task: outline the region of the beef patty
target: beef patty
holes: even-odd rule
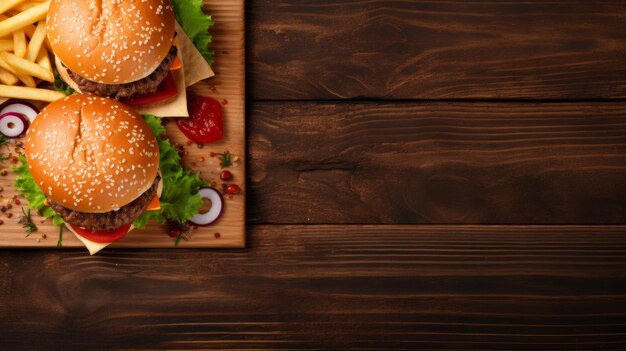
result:
[[[129,204],[122,207],[118,210],[104,213],[89,213],[74,211],[63,206],[59,203],[48,199],[49,206],[62,217],[64,221],[78,227],[85,228],[91,232],[104,231],[111,232],[125,225],[129,224],[142,215],[156,194],[160,178],[158,175],[151,187],[139,197]]]
[[[86,93],[91,93],[99,96],[110,97],[117,99],[130,97],[136,94],[142,95],[155,92],[160,84],[166,77],[177,55],[177,46],[172,46],[168,54],[155,71],[148,76],[140,80],[124,84],[103,84],[91,81],[83,77],[68,69],[67,71],[70,77],[78,85],[81,92]]]

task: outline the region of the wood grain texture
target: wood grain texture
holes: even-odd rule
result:
[[[400,0],[392,1],[257,0],[248,2],[250,43],[249,54],[249,77],[252,98],[274,100],[297,99],[304,100],[362,98],[419,99],[592,99],[626,98],[626,38],[623,33],[626,4],[622,1],[589,1],[579,0],[557,1],[420,1]]]
[[[193,86],[188,89],[189,93],[204,96],[210,96],[221,102],[222,106],[225,134],[224,138],[201,149],[194,145],[186,145],[189,140],[172,122],[167,125],[167,137],[176,144],[183,145],[187,154],[182,158],[186,168],[200,172],[201,176],[208,181],[215,181],[221,185],[219,178],[221,169],[216,158],[209,157],[209,152],[221,152],[228,150],[241,159],[235,167],[230,169],[234,176],[233,181],[242,187],[242,194],[225,200],[225,209],[220,220],[213,225],[195,230],[190,241],[180,241],[179,247],[243,247],[245,243],[245,143],[245,76],[244,5],[243,0],[220,1],[206,0],[206,10],[211,13],[216,22],[211,31],[215,37],[212,46],[216,51],[216,58],[213,66],[216,76]],[[39,231],[27,237],[23,228],[18,222],[21,217],[21,208],[26,206],[26,200],[19,198],[19,205],[12,199],[18,192],[12,187],[16,175],[10,172],[5,176],[0,175],[0,186],[5,190],[0,193],[0,207],[11,203],[14,208],[0,214],[0,220],[4,222],[0,227],[0,247],[21,248],[25,247],[48,248],[56,249],[60,230],[49,221],[41,222],[42,218],[37,215],[33,215]],[[169,237],[165,226],[154,223],[143,230],[135,230],[122,240],[111,245],[109,249],[124,247],[161,248],[177,248]],[[67,248],[85,246],[72,234],[66,229],[62,247]],[[0,154],[6,155],[9,150],[15,155],[16,149],[0,148]],[[10,169],[11,162],[4,165],[0,164],[0,170]]]
[[[0,350],[216,349],[258,350],[283,349],[383,349],[600,350],[619,350],[626,342],[626,227],[526,226],[250,226],[248,250],[110,250],[92,258],[79,251],[0,251],[0,336]]]
[[[626,106],[618,103],[565,103],[543,104],[517,103],[316,103],[254,103],[250,111],[249,134],[249,156],[250,180],[248,218],[252,223],[436,223],[567,224],[626,223]]]

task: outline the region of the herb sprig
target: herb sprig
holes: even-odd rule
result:
[[[221,153],[217,153],[211,152],[209,155],[212,157],[217,157],[220,161],[220,169],[225,169],[232,166],[234,161],[235,161],[233,155],[228,150]]]
[[[38,228],[34,223],[32,220],[31,215],[30,209],[29,208],[27,212],[24,207],[22,207],[22,211],[23,215],[19,222],[23,227],[27,233],[27,237],[38,230]]]
[[[57,242],[57,246],[58,248],[62,248],[63,233],[64,225],[62,224],[58,227],[60,227],[59,238]]]

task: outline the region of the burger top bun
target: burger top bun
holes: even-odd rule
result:
[[[87,94],[74,94],[50,104],[44,108],[30,126],[25,138],[25,152],[29,168],[36,183],[48,198],[70,209],[81,212],[102,213],[118,209],[136,199],[151,187],[157,175],[159,164],[159,150],[156,138],[147,124],[141,116],[125,105],[114,100]]]
[[[170,50],[175,32],[175,20],[173,10],[169,0],[106,0],[96,1],[74,0],[51,0],[47,20],[47,31],[50,44],[54,53],[70,70],[87,79],[101,84],[124,84],[144,78],[150,74],[159,66]]]

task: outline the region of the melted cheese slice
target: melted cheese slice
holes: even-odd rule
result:
[[[185,73],[184,77],[186,86],[188,87],[193,85],[200,81],[214,76],[215,75],[212,69],[179,24],[176,21],[176,29],[178,42],[177,46],[181,55],[179,56],[182,60],[183,68],[185,68]]]
[[[71,226],[67,225],[65,227],[71,231],[76,237],[78,239],[83,243],[91,255],[95,254],[106,247],[112,243],[97,243],[89,240],[81,236],[77,233],[74,230]],[[132,226],[131,229],[132,231]]]
[[[161,209],[161,205],[160,202],[159,197],[160,196],[156,195],[155,196],[151,202],[149,204],[146,209],[146,211],[156,211]]]

